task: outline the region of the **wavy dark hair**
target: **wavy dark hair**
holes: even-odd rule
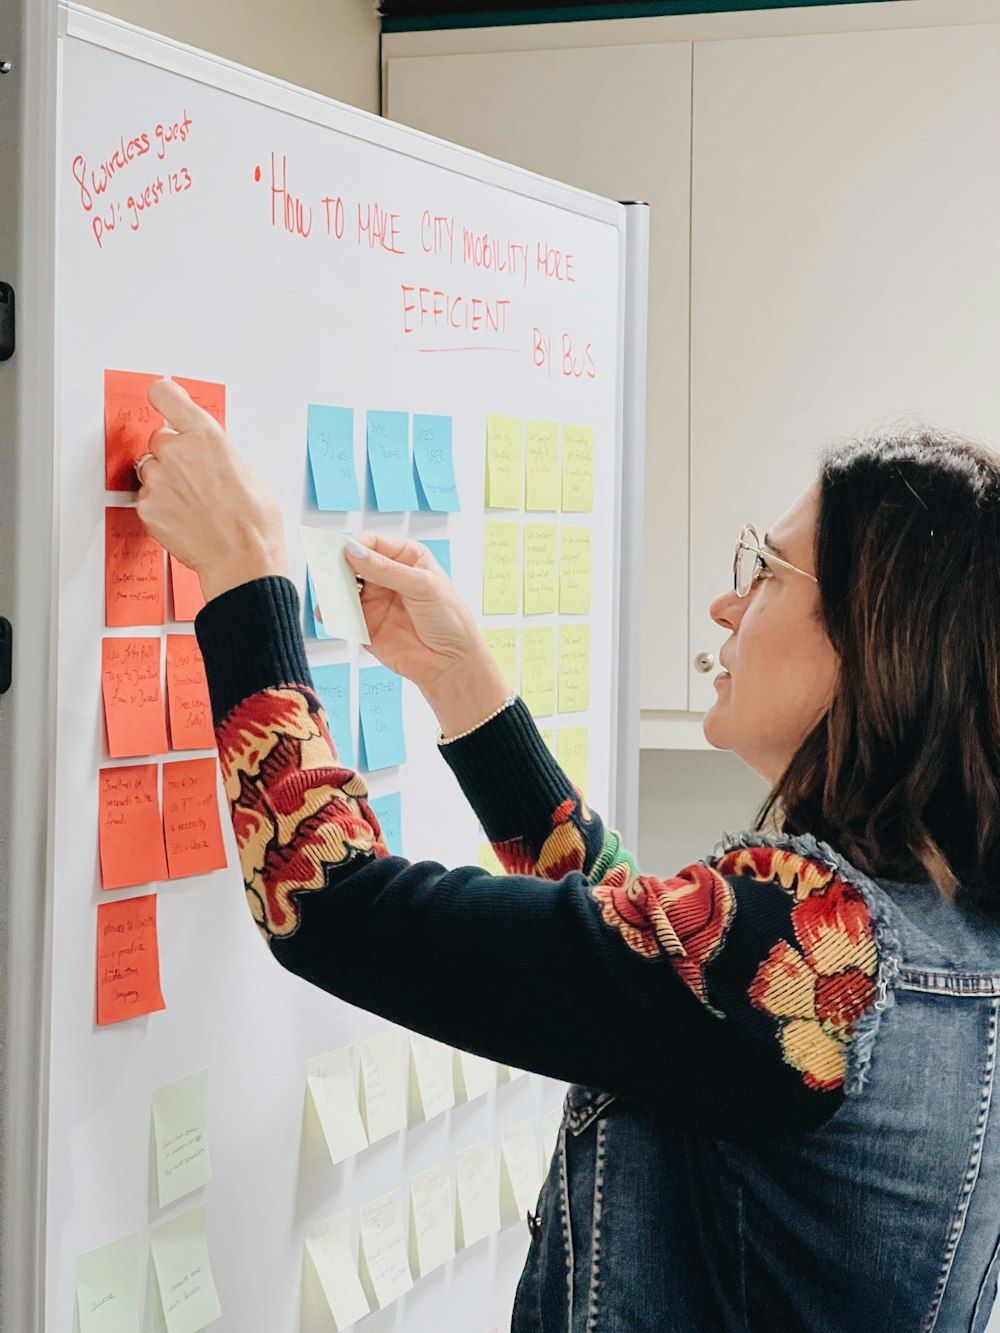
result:
[[[758,813],[758,828],[774,822],[787,833],[813,832],[867,874],[890,879],[933,881],[945,898],[965,897],[1000,913],[1000,455],[978,444],[927,430],[835,444],[822,453],[815,557],[822,622],[841,663],[831,707],[800,746]]]

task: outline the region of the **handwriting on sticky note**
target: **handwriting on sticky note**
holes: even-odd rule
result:
[[[452,1190],[447,1163],[441,1163],[412,1177],[410,1183],[411,1245],[415,1255],[417,1274],[422,1277],[456,1256]]]
[[[354,573],[344,558],[344,549],[348,537],[325,529],[302,526],[300,532],[308,566],[308,573],[316,594],[326,634],[369,645],[370,639]]]
[[[173,617],[176,622],[193,622],[206,603],[201,588],[199,576],[171,555],[169,559],[173,609]]]
[[[499,629],[486,629],[482,631],[483,637],[507,683],[513,691],[517,691],[519,683],[518,656],[519,631],[516,627]]]
[[[310,404],[307,411],[307,446],[310,466],[318,508],[324,511],[356,511],[362,509],[356,474],[353,439],[354,417],[352,408]]]
[[[138,1236],[133,1234],[79,1256],[76,1261],[76,1291],[80,1333],[139,1333],[140,1324],[138,1276]]]
[[[471,1146],[456,1155],[456,1171],[458,1230],[462,1247],[468,1247],[483,1238],[500,1230],[499,1187],[493,1143],[492,1139]]]
[[[573,785],[585,796],[589,788],[588,730],[584,726],[559,729],[556,740],[556,758]]]
[[[522,634],[521,673],[521,695],[534,716],[545,716],[555,712],[555,635],[553,626],[525,627]]]
[[[522,487],[522,448],[521,444],[522,424],[519,418],[491,415],[487,419],[487,446],[485,502],[488,508],[501,509],[519,509],[521,505]]]
[[[160,677],[161,640],[157,638],[116,638],[104,638],[102,646],[102,686],[110,755],[114,757],[131,757],[163,753],[167,749],[166,728]]]
[[[385,667],[362,667],[359,672],[362,761],[365,768],[371,771],[401,764],[406,761],[406,753],[402,709],[402,678]]]
[[[563,463],[562,510],[569,512],[588,512],[593,510],[593,431],[591,427],[565,425],[563,429]]]
[[[225,868],[226,858],[222,837],[217,792],[217,761],[214,757],[171,762],[163,765],[163,799],[166,852],[170,878],[201,874]]]
[[[483,614],[516,614],[519,608],[521,529],[517,523],[486,521],[484,526],[483,591]]]
[[[562,624],[559,628],[559,689],[558,712],[586,711],[590,705],[590,625]]]
[[[384,1308],[412,1288],[413,1283],[408,1260],[404,1229],[405,1224],[402,1189],[397,1189],[364,1205],[361,1210],[360,1223],[360,1247],[365,1273],[369,1281],[377,1308]]]
[[[165,612],[165,569],[163,548],[149,534],[134,507],[117,507],[105,509],[105,622],[108,627],[123,627],[163,624]]]
[[[592,568],[591,559],[591,532],[589,528],[576,526],[562,526],[559,531],[559,611],[563,614],[589,614],[591,602]]]
[[[204,1206],[198,1206],[153,1228],[150,1235],[150,1248],[156,1275],[162,1309],[168,1333],[198,1333],[220,1317],[222,1312],[211,1268],[206,1231]]]
[[[526,445],[525,457],[526,489],[525,508],[530,511],[558,511],[560,502],[560,483],[558,437],[558,424],[550,422],[528,420],[525,427]]]
[[[404,856],[401,822],[401,794],[396,792],[387,795],[371,798],[369,803],[381,829],[382,841],[392,855]]]
[[[413,447],[414,465],[419,488],[418,497],[422,509],[441,512],[457,512],[460,508],[453,463],[452,417],[415,414],[413,420]]]
[[[525,615],[552,613],[556,611],[556,525],[547,523],[538,524],[530,523],[524,526],[524,611]]]
[[[390,1028],[385,1032],[362,1043],[360,1047],[360,1103],[369,1143],[374,1143],[406,1127],[405,1067],[402,1032],[396,1028]]]
[[[166,666],[166,678],[171,747],[175,750],[210,748],[216,746],[210,698],[203,659],[195,636],[168,634],[167,639]]]
[[[212,1176],[208,1137],[208,1071],[204,1069],[153,1091],[152,1100],[153,1128],[157,1170],[158,1204],[163,1207],[209,1182]]]
[[[336,1164],[363,1150],[368,1143],[355,1092],[352,1055],[353,1048],[350,1045],[309,1060],[307,1064],[307,1088],[322,1129],[332,1163]]]
[[[372,412],[367,413],[367,448],[368,464],[376,508],[383,512],[400,512],[417,510],[419,506],[413,478],[409,447],[409,418],[406,412]]]
[[[356,765],[352,731],[351,693],[350,688],[351,668],[349,662],[315,666],[311,668],[313,683],[324,709],[331,738],[339,763],[346,768],[354,769]]]
[[[346,1328],[370,1312],[370,1306],[360,1282],[354,1262],[351,1244],[352,1215],[349,1210],[326,1220],[310,1230],[305,1237],[306,1250],[316,1270],[329,1308],[338,1329]]]
[[[411,1091],[415,1091],[419,1111],[427,1121],[455,1105],[452,1047],[431,1038],[412,1032],[409,1041],[411,1065],[414,1077],[411,1081]]]
[[[160,987],[157,928],[157,900],[155,894],[98,904],[97,913],[97,1023],[104,1026],[164,1009],[165,1005]]]
[[[143,884],[167,878],[167,873],[158,787],[158,765],[148,764],[101,768],[99,775],[99,846],[102,885],[106,890]]]
[[[148,451],[148,444],[151,433],[163,426],[163,418],[148,403],[147,388],[161,377],[157,375],[122,371],[104,370],[105,458],[105,489],[111,491],[139,490],[139,482],[134,469],[134,462]]]
[[[223,384],[174,376],[173,381],[186,391],[194,403],[207,412],[225,429],[226,425],[226,390]]]

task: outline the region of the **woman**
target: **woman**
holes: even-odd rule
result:
[[[557,1149],[539,1200],[513,1318],[515,1333],[740,1333],[982,1332],[990,1315],[1000,1258],[1000,1109],[992,1102],[1000,981],[1000,467],[987,450],[928,437],[843,446],[826,455],[819,477],[760,543],[748,527],[738,542],[734,588],[713,602],[711,616],[731,632],[705,733],[714,745],[734,750],[774,785],[770,803],[782,834],[744,833],[667,880],[645,875],[554,763],[522,702],[511,697],[469,612],[421,545],[365,535],[350,549],[376,657],[417,684],[441,721],[440,747],[509,873],[505,878],[389,856],[359,776],[338,764],[305,661],[277,506],[213,420],[173,384],[156,383],[149,398],[172,428],[155,433],[141,471],[140,513],[153,535],[200,576],[208,604],[197,621],[250,910],[277,961],[347,1001],[453,1045],[571,1082]]]

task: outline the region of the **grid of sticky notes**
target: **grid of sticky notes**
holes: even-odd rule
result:
[[[584,518],[594,509],[594,440],[591,426],[489,415],[486,422],[485,479],[485,511],[512,511],[509,518],[485,517],[483,545],[483,634],[509,686],[518,691],[536,719],[589,711],[591,703],[591,628],[588,618],[592,609],[592,527]],[[554,753],[575,785],[585,791],[588,783],[587,728],[569,727],[557,731]],[[498,626],[492,617],[518,617],[515,624]]]

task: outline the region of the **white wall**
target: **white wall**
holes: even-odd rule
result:
[[[375,0],[244,0],[91,0],[92,6],[120,19],[374,113],[380,110],[379,69],[379,26]]]
[[[768,791],[767,784],[732,753],[719,751],[691,752],[668,750],[645,750],[641,752],[638,862],[642,872],[664,878],[708,855],[724,833],[751,828],[757,809]]]

